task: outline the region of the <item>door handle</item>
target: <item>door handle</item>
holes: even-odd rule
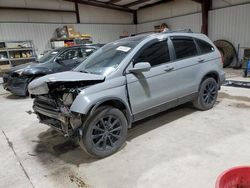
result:
[[[200,63],[202,63],[206,60],[204,59],[198,59],[199,64]]]
[[[164,69],[164,71],[168,72],[169,71],[173,70],[175,68],[171,66],[166,66]]]

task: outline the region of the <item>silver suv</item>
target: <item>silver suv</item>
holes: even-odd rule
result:
[[[48,75],[35,80],[29,84],[29,91],[34,100],[33,108],[41,123],[47,124],[68,137],[78,137],[80,145],[89,154],[99,158],[108,156],[119,150],[126,140],[127,132],[128,128],[131,128],[132,123],[139,120],[189,101],[193,102],[194,106],[200,110],[207,110],[213,107],[216,101],[218,90],[226,77],[222,68],[222,61],[220,53],[212,42],[205,35],[195,33],[178,31],[147,35],[140,35],[119,40],[110,43],[104,46],[90,56],[76,68],[71,71]]]

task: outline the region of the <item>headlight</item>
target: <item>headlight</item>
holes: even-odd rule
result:
[[[73,94],[71,93],[65,93],[65,95],[64,93],[62,98],[63,100],[63,104],[67,106],[71,105],[73,102]]]

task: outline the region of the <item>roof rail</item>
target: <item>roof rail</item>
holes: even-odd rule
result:
[[[186,33],[193,33],[191,29],[179,29],[175,30],[169,30],[161,32],[149,31],[137,33],[135,33],[128,36],[134,36],[146,34],[156,34],[171,33],[179,32]]]
[[[191,29],[179,29],[175,30],[168,30],[161,33],[173,33],[178,32],[189,33],[193,33]]]

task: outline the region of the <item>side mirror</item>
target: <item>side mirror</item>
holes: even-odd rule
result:
[[[63,60],[62,57],[57,57],[55,60],[56,63],[61,64]]]
[[[129,70],[130,73],[134,73],[143,72],[149,71],[151,68],[151,67],[150,63],[146,62],[139,62],[135,64],[133,68]]]

